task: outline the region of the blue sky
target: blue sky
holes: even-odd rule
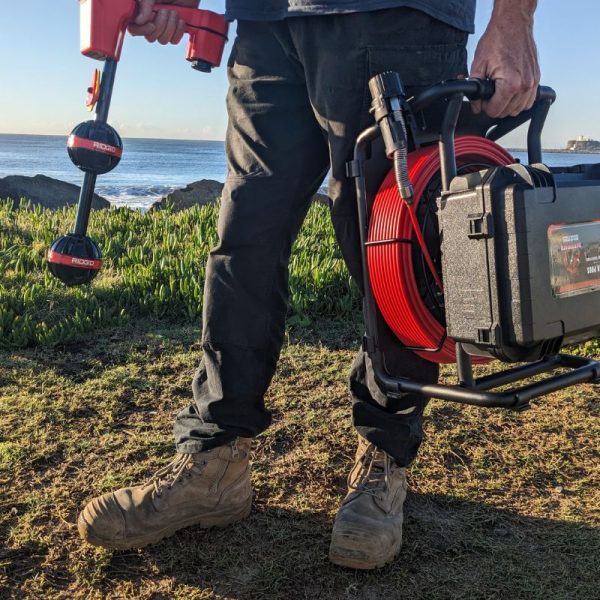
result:
[[[77,0],[29,0],[7,3],[1,16],[0,57],[0,132],[66,134],[79,122],[89,117],[84,108],[85,89],[89,84],[93,68],[102,64],[79,55],[79,16]],[[193,72],[184,59],[185,45],[165,47],[128,37],[119,67],[110,121],[124,137],[154,137],[208,139],[223,139],[226,123],[224,103],[226,80],[223,67],[209,75]],[[557,89],[559,99],[552,109],[544,140],[545,147],[563,147],[568,139],[581,134],[600,140],[598,60],[600,62],[600,3],[596,0],[541,0],[536,16],[536,34],[544,82]],[[477,38],[483,31],[491,10],[492,0],[478,0],[476,34],[470,41],[471,55]],[[224,0],[206,0],[201,6],[218,11],[222,10]],[[523,145],[523,135],[505,139],[508,145]]]

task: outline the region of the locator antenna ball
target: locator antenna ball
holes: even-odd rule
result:
[[[107,123],[117,67],[127,26],[135,16],[137,9],[136,0],[80,0],[81,34],[81,51],[84,55],[105,62],[102,75],[96,70],[88,92],[86,104],[89,111],[95,110],[95,118],[75,126],[68,139],[67,147],[70,160],[85,174],[79,197],[75,224],[72,232],[57,239],[48,250],[47,259],[50,272],[67,285],[79,285],[91,282],[98,273],[103,263],[99,245],[86,234],[96,185],[97,176],[110,172],[119,164],[123,151],[123,143],[117,131]],[[169,5],[156,4],[153,8],[155,12],[161,9],[175,10],[186,23],[186,32],[189,36],[186,58],[195,70],[209,72],[220,63],[227,38],[228,24],[223,16],[210,11]]]

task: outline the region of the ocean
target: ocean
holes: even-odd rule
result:
[[[116,206],[129,206],[136,209],[145,210],[163,196],[194,181],[202,179],[210,179],[223,182],[226,174],[224,143],[220,141],[202,141],[124,138],[124,152],[122,161],[113,172],[98,177],[96,191]],[[51,136],[0,134],[0,178],[10,175],[21,175],[30,176],[42,174],[80,186],[83,175],[69,160],[66,149],[67,136]],[[600,162],[600,155],[546,152],[543,160],[550,166]],[[517,151],[512,154],[526,163],[526,153]]]
[[[112,172],[98,177],[96,192],[118,207],[124,205],[144,210],[169,192],[201,179],[211,179],[223,182],[226,174],[226,165],[224,153],[224,143],[220,141],[198,141],[130,138],[123,140],[124,150],[122,161]],[[32,176],[40,174],[81,186],[83,173],[72,164],[66,150],[67,136],[47,136],[0,134],[0,178],[9,175],[19,175]]]

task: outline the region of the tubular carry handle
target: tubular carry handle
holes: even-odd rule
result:
[[[488,100],[495,94],[495,82],[488,79],[484,80],[476,78],[468,78],[466,79],[449,80],[434,85],[428,88],[413,98],[411,105],[413,110],[418,111],[425,109],[433,103],[441,100],[448,99],[453,96],[459,94],[466,97],[470,100]],[[548,103],[552,104],[556,98],[556,93],[551,87],[543,86],[539,86],[537,92],[536,98],[534,106],[539,103]]]
[[[450,80],[439,83],[428,88],[413,98],[410,102],[412,110],[416,112],[422,111],[433,103],[445,100],[448,102],[440,139],[444,149],[448,154],[452,154],[454,135],[464,96],[470,100],[483,100],[491,98],[495,91],[495,81],[474,78],[469,79]],[[495,141],[510,131],[530,120],[527,139],[528,155],[528,163],[534,164],[542,162],[542,151],[541,134],[550,107],[556,98],[556,93],[551,87],[539,86],[534,104],[531,108],[514,117],[506,117],[498,120],[486,134],[486,138]],[[451,165],[453,156],[448,156],[448,160],[442,160],[442,164],[448,166],[445,179],[448,183],[456,173]]]
[[[119,61],[126,29],[137,13],[138,3],[134,0],[80,0],[81,52],[86,56],[100,60],[109,60]],[[170,4],[156,4],[153,8],[154,12],[164,9],[173,10],[186,22],[186,32],[189,36],[186,59],[193,63],[193,67],[202,71],[209,71],[220,64],[225,44],[227,40],[228,24],[224,16],[211,11],[178,6]]]
[[[432,86],[411,99],[410,104],[411,109],[416,112],[421,111],[436,102],[447,100],[447,104],[439,139],[443,190],[447,190],[450,182],[456,174],[456,166],[454,154],[454,136],[464,98],[471,100],[490,99],[495,91],[495,81],[472,78],[445,81]],[[530,120],[527,137],[528,161],[530,165],[542,162],[542,148],[541,135],[550,107],[556,98],[556,93],[551,87],[539,86],[533,106],[514,117],[505,117],[494,122],[485,137],[494,142],[510,131]]]

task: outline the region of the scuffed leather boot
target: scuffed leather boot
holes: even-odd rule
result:
[[[250,477],[249,454],[251,446],[251,439],[239,438],[230,444],[194,454],[177,454],[173,461],[161,469],[146,484],[117,490],[96,498],[89,502],[80,514],[78,520],[78,529],[82,538],[93,545],[116,549],[126,549],[145,546],[157,542],[182,528],[193,525],[203,528],[226,526],[244,518],[250,513],[252,497]]]
[[[371,569],[383,566],[394,559],[400,549],[402,541],[403,507],[407,488],[405,468],[398,467],[388,455],[359,436],[359,444],[356,455],[356,461],[348,479],[348,492],[337,514],[332,534],[329,555],[330,560],[337,565],[357,569]]]

